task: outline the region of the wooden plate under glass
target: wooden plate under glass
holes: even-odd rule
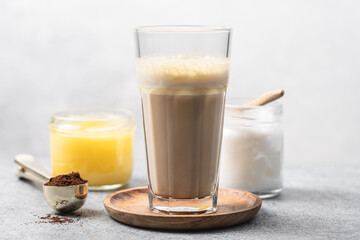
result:
[[[126,224],[134,226],[155,229],[180,230],[210,229],[226,227],[236,225],[249,220],[255,216],[261,208],[262,200],[257,196],[249,192],[227,188],[220,188],[218,196],[218,205],[216,213],[195,215],[169,215],[153,213],[149,209],[148,196],[147,187],[140,187],[122,190],[108,195],[104,200],[104,205],[110,216],[120,222]]]

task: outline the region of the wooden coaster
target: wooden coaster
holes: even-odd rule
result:
[[[110,194],[104,200],[104,205],[111,217],[122,223],[135,226],[156,229],[179,230],[210,229],[226,227],[236,225],[249,220],[257,214],[261,207],[262,201],[259,197],[251,193],[234,189],[226,188],[220,188],[218,198],[218,208],[216,213],[197,215],[168,215],[152,213],[149,209],[147,187],[134,188],[127,189]]]

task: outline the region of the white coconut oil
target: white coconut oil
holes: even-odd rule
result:
[[[282,105],[276,102],[261,106],[244,107],[245,100],[229,100],[226,105],[221,156],[220,171],[220,186],[235,188],[251,192],[256,194],[263,198],[272,197],[280,193],[282,189],[282,173],[283,151],[283,133],[280,121],[282,110]]]

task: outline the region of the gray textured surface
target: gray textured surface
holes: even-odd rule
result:
[[[126,226],[115,221],[109,217],[103,206],[103,199],[110,192],[90,192],[88,200],[82,209],[75,212],[79,215],[80,221],[74,223],[59,225],[44,223],[40,224],[35,222],[40,221],[37,216],[44,216],[55,213],[45,203],[41,190],[27,182],[21,181],[15,177],[16,167],[10,160],[6,164],[2,166],[0,187],[0,239],[74,239],[75,235],[77,239],[207,239],[307,239],[326,238],[343,239],[348,238],[359,239],[360,217],[360,165],[343,165],[339,164],[325,165],[321,164],[293,165],[285,167],[285,189],[279,197],[263,201],[263,206],[259,213],[253,220],[238,226],[224,229],[207,231],[184,232],[154,231]],[[129,187],[145,185],[145,167],[143,160],[137,159],[134,174],[130,183]],[[40,159],[45,166],[50,162],[45,159]],[[1,159],[12,157],[3,155]]]

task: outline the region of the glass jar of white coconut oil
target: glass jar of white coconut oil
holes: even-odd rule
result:
[[[254,193],[258,195],[262,198],[269,198],[277,195],[282,191],[283,133],[280,120],[282,113],[282,104],[275,102],[262,106],[243,106],[249,100],[243,99],[233,99],[227,101],[225,112],[223,136],[220,167],[220,186],[240,189]]]

